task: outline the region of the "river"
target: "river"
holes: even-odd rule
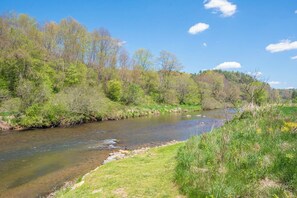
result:
[[[0,132],[0,197],[41,197],[63,185],[65,181],[72,180],[84,174],[102,164],[110,152],[116,149],[131,149],[151,145],[155,145],[174,140],[185,140],[192,136],[207,132],[214,128],[222,125],[227,114],[222,110],[213,110],[183,114],[169,114],[152,117],[146,117],[115,121],[108,121],[85,124],[68,128],[58,128],[30,130],[21,132]],[[229,111],[229,116],[233,113]],[[115,138],[118,142],[114,141]]]

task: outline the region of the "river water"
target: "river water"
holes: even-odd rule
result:
[[[100,165],[108,155],[111,152],[116,149],[131,149],[143,146],[154,145],[174,140],[185,140],[192,136],[207,132],[222,125],[226,117],[226,112],[222,110],[214,110],[212,111],[207,111],[184,114],[170,114],[153,117],[146,117],[115,121],[108,121],[85,124],[78,126],[67,128],[38,129],[20,132],[0,132],[0,197],[42,197],[64,184],[65,181],[72,180],[84,174]],[[228,117],[232,114],[229,110]]]

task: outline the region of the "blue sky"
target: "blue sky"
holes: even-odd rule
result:
[[[28,14],[42,23],[49,21],[54,21],[58,22],[63,18],[71,16],[86,26],[89,31],[102,27],[107,28],[113,36],[127,42],[125,46],[131,54],[138,48],[146,48],[150,50],[156,55],[163,49],[175,53],[184,65],[184,71],[195,73],[205,69],[211,69],[216,67],[243,72],[262,72],[262,78],[276,88],[297,87],[297,1],[293,0],[210,0],[206,1],[200,0],[91,0],[0,0],[0,14],[11,11]],[[196,24],[200,24],[190,30],[189,34],[189,29]]]

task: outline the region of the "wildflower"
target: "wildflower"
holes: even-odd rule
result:
[[[281,131],[284,132],[292,132],[297,131],[297,123],[293,122],[285,122],[284,126],[281,128]]]
[[[294,155],[290,153],[285,155],[287,157],[285,158],[292,159],[294,158]]]
[[[256,134],[261,134],[262,132],[261,128],[257,128],[256,132],[258,133]]]

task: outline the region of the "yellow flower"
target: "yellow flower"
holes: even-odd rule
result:
[[[293,132],[297,130],[297,123],[293,122],[285,122],[284,126],[281,128],[281,131],[284,132]]]
[[[256,132],[258,133],[256,134],[261,134],[262,132],[261,128],[257,128]]]

